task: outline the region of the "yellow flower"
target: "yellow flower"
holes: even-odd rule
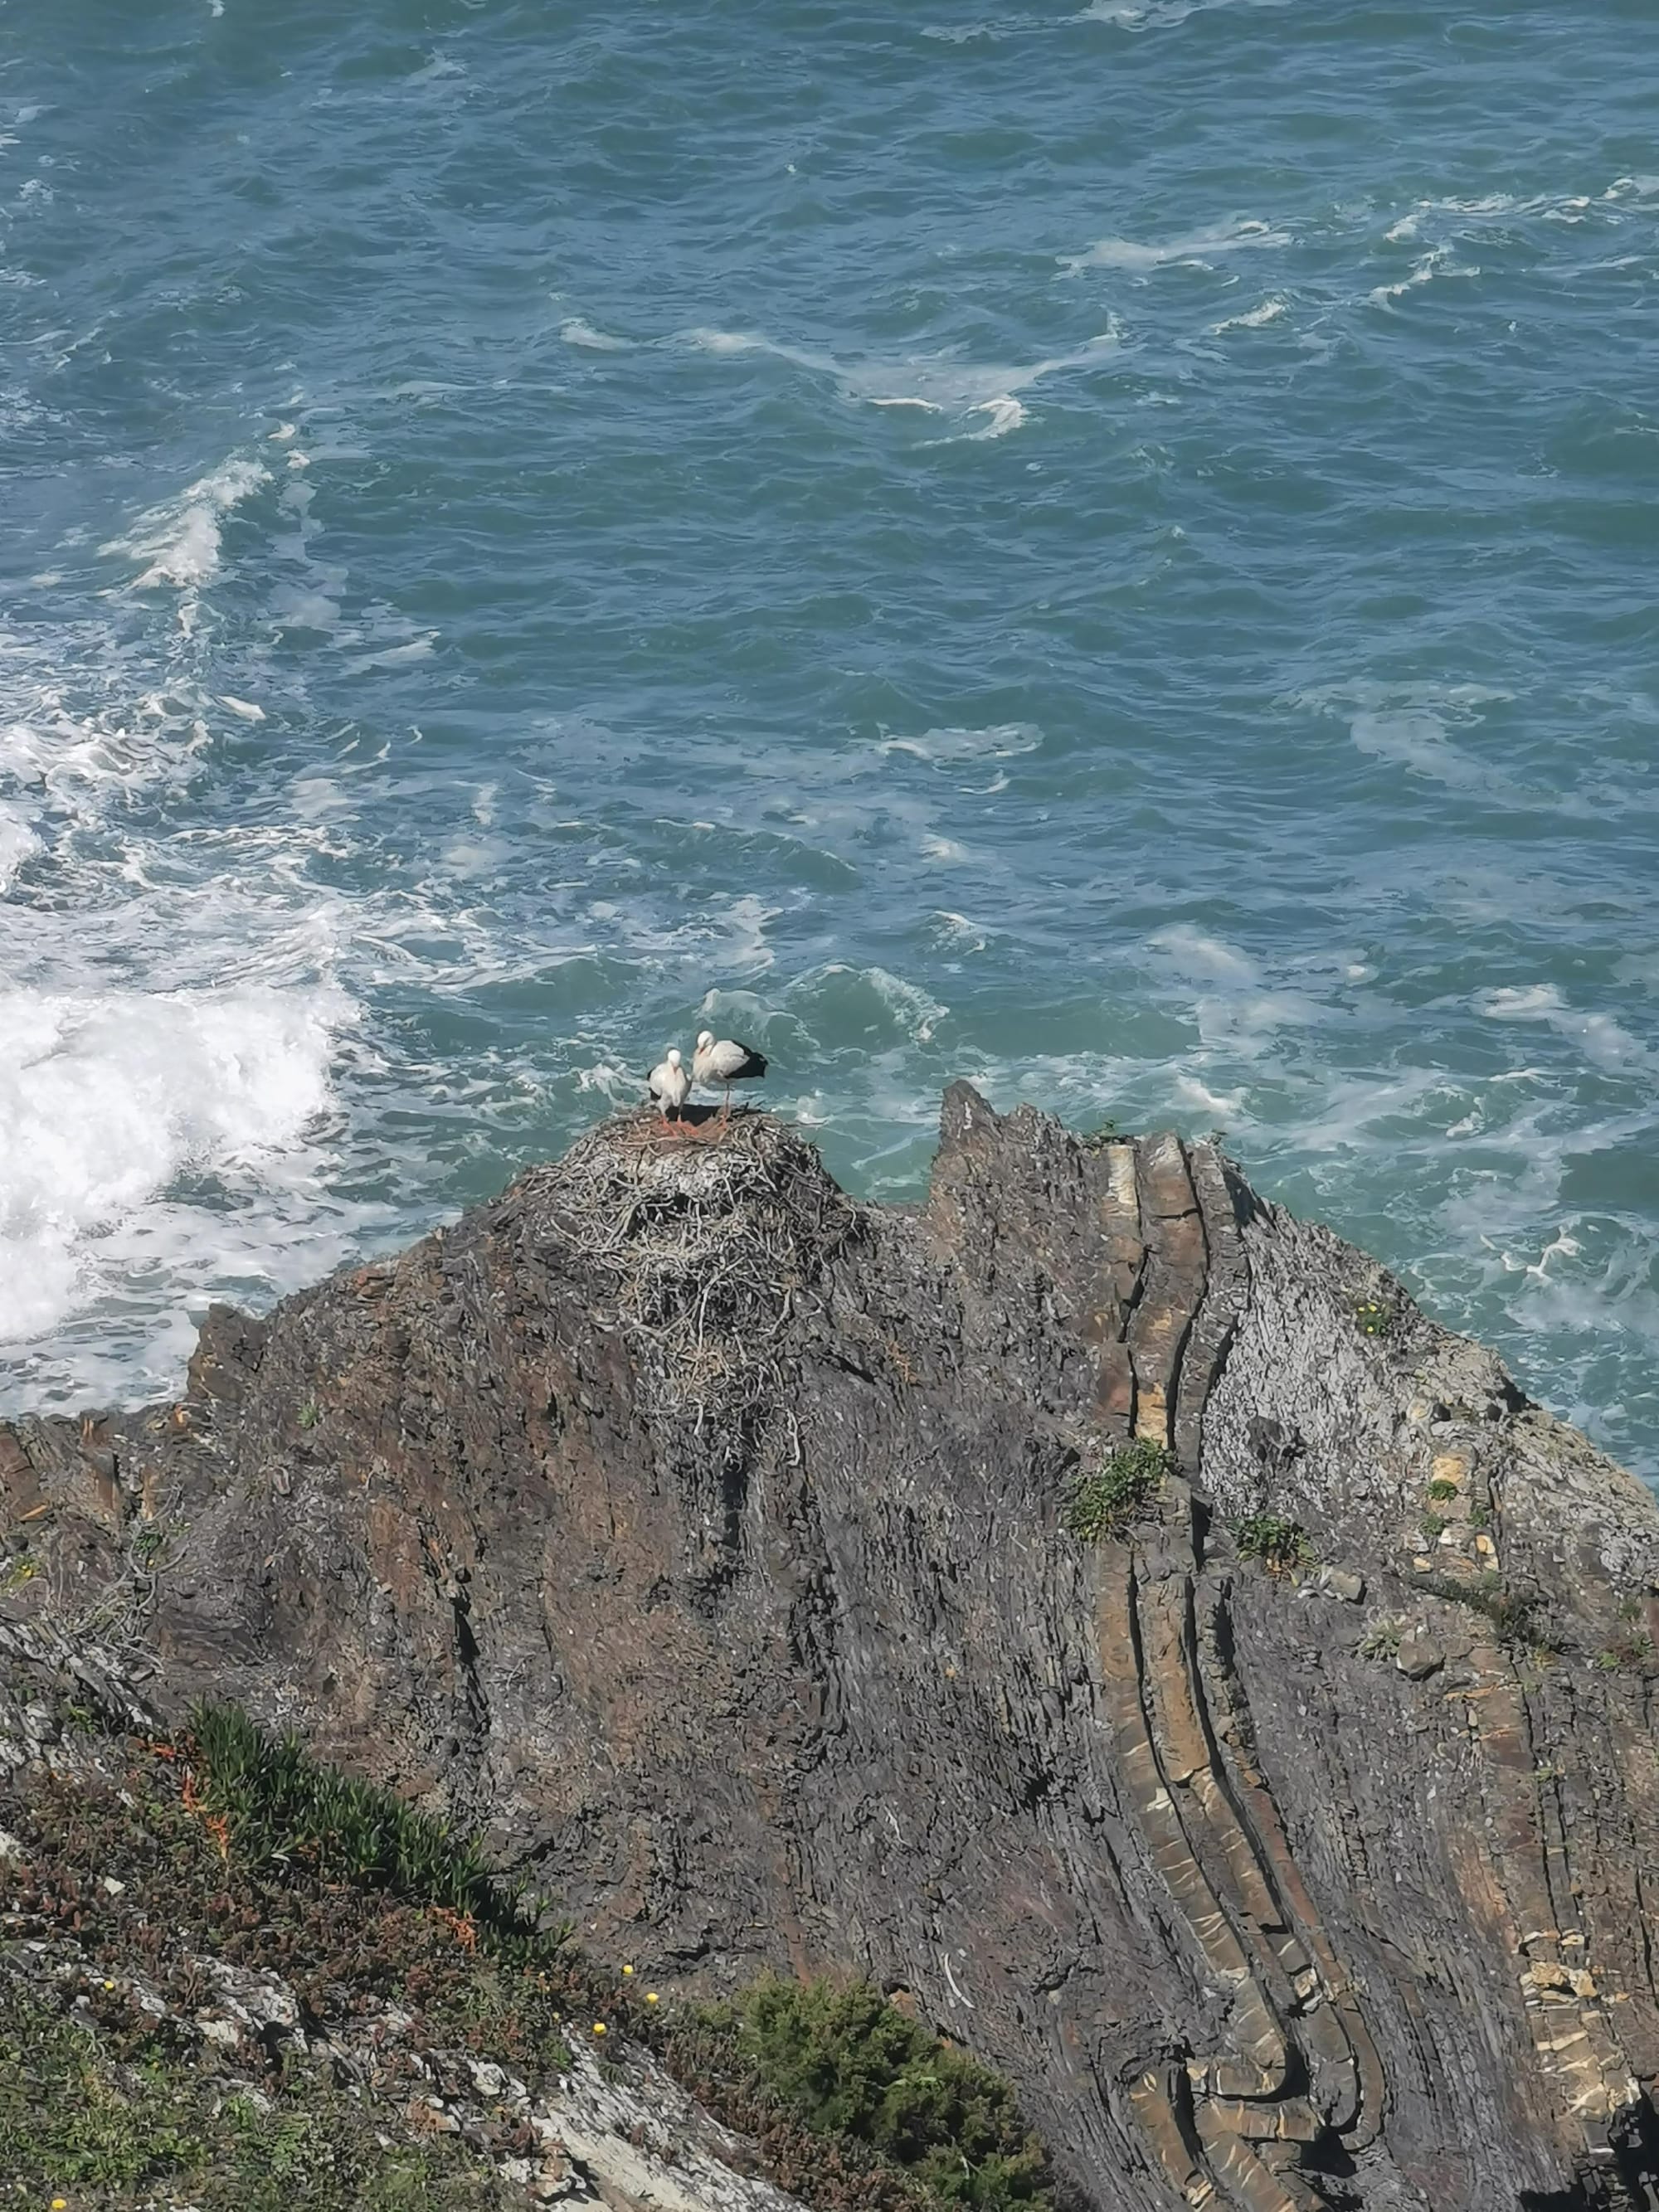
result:
[[[632,1964],[624,1964],[622,1970],[624,1976],[632,1976],[635,1971]]]
[[[659,2002],[658,1992],[651,1991],[647,1993],[646,2002],[650,2004],[655,2004]]]
[[[68,2200],[61,2197],[52,2199],[52,2212],[68,2212]]]
[[[115,1984],[114,1981],[111,1979],[106,1979],[102,1985],[105,1990],[113,1990]]]
[[[604,2036],[607,2032],[606,2025],[603,2022],[596,2022],[593,2026],[592,2033],[596,2035]]]

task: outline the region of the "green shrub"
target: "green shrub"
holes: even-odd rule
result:
[[[1398,1618],[1389,1618],[1377,1620],[1365,1632],[1358,1646],[1358,1655],[1365,1659],[1377,1660],[1394,1657],[1398,1654],[1403,1638],[1404,1625]]]
[[[1237,1524],[1235,1536],[1240,1557],[1261,1561],[1273,1573],[1287,1573],[1301,1570],[1312,1563],[1315,1553],[1305,1531],[1298,1522],[1267,1512],[1260,1512],[1246,1516]]]
[[[1459,1495],[1459,1486],[1454,1481],[1444,1479],[1436,1479],[1429,1483],[1426,1488],[1426,1497],[1432,1503],[1438,1504],[1452,1502]]]
[[[768,1978],[729,2006],[709,2008],[710,2023],[735,2032],[739,2049],[766,2089],[796,2112],[816,2133],[848,2136],[870,2147],[930,2191],[938,2203],[997,2212],[1013,2207],[1052,2208],[1046,2159],[1020,2113],[1012,2087],[980,2063],[903,2014],[869,1983],[819,1979],[805,1985]]]
[[[1176,1464],[1167,1447],[1150,1438],[1139,1438],[1111,1452],[1096,1468],[1077,1476],[1068,1488],[1061,1513],[1066,1529],[1081,1541],[1092,1542],[1114,1535],[1145,1513]]]
[[[1419,1531],[1425,1541],[1431,1543],[1436,1542],[1449,1525],[1445,1516],[1433,1511],[1425,1511],[1419,1521]]]

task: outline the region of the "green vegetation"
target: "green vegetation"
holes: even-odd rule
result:
[[[1042,2160],[1006,2084],[867,1990],[767,1984],[732,2008],[706,2012],[532,1928],[518,1898],[491,1885],[475,1841],[312,1760],[295,1741],[268,1739],[239,1710],[207,1707],[174,1744],[112,1738],[89,1713],[76,1746],[104,1767],[76,1781],[28,1769],[14,1779],[5,1815],[21,1852],[0,1867],[9,1942],[0,1946],[0,2209],[68,2197],[75,2212],[187,2203],[204,2212],[411,2212],[522,2203],[495,2167],[538,2148],[521,2115],[479,2105],[459,2133],[422,2119],[433,2084],[419,2054],[456,2050],[511,2069],[537,2096],[554,2095],[577,2038],[611,2062],[639,2044],[719,2118],[762,2145],[762,2171],[819,2212],[950,2212],[952,2207],[1050,2209]],[[216,2051],[190,2023],[214,2014],[220,1973],[281,1978],[307,2034],[357,2046],[362,2078],[348,2092],[279,2031]],[[372,2028],[391,2007],[406,2026],[383,2043]]]
[[[1645,1671],[1656,1659],[1656,1650],[1653,1639],[1646,1632],[1627,1628],[1620,1630],[1609,1644],[1597,1653],[1594,1664],[1603,1671]]]
[[[382,1887],[463,1914],[500,1936],[526,1934],[517,1893],[504,1888],[491,1875],[475,1838],[458,1837],[442,1822],[411,1809],[391,1792],[347,1777],[312,1759],[292,1734],[273,1741],[235,1707],[203,1705],[191,1714],[191,1744],[205,1778],[202,1800],[210,1816],[222,1822],[221,1840],[245,1860],[264,1866],[297,1857],[321,1877]]]
[[[1425,1494],[1429,1501],[1437,1504],[1454,1501],[1459,1494],[1459,1486],[1456,1482],[1443,1478],[1431,1480],[1427,1486]]]
[[[1267,1512],[1259,1512],[1246,1516],[1236,1525],[1235,1538],[1241,1558],[1259,1560],[1269,1571],[1279,1575],[1297,1572],[1314,1564],[1315,1553],[1304,1529],[1298,1522]]]
[[[1417,1576],[1414,1587],[1481,1613],[1488,1620],[1503,1643],[1530,1646],[1534,1653],[1548,1655],[1557,1649],[1541,1613],[1537,1595],[1510,1590],[1496,1571],[1488,1571],[1466,1580],[1437,1573]]]
[[[1436,1542],[1449,1524],[1445,1516],[1432,1511],[1425,1511],[1421,1516],[1419,1525],[1420,1533],[1425,1541],[1431,1543]]]
[[[1066,1492],[1061,1515],[1068,1531],[1082,1542],[1096,1542],[1116,1534],[1147,1511],[1166,1478],[1175,1471],[1176,1462],[1169,1449],[1150,1438],[1139,1438],[1109,1453],[1096,1469],[1077,1475]]]
[[[1468,1516],[1471,1527],[1477,1531],[1485,1531],[1492,1526],[1494,1517],[1492,1508],[1486,1500],[1477,1499],[1472,1503]]]
[[[20,1980],[0,1975],[0,2132],[5,2187],[0,2200],[44,2207],[68,2191],[76,2211],[130,2204],[164,2191],[163,2202],[191,2203],[203,2212],[283,2212],[300,2203],[309,2212],[419,2212],[423,2206],[505,2208],[523,2199],[450,2137],[392,2142],[365,2105],[301,2072],[282,2077],[270,2091],[224,2096],[161,2034],[137,2037],[125,2061],[112,2057],[104,2035],[39,2001]]]
[[[1395,1657],[1400,1650],[1404,1633],[1404,1623],[1397,1618],[1378,1620],[1370,1626],[1361,1638],[1358,1647],[1358,1655],[1365,1659],[1378,1660]]]
[[[817,2131],[860,2142],[922,2184],[936,2203],[1002,2212],[1008,2207],[1051,2207],[1045,2158],[1021,2116],[1010,2087],[959,2048],[939,2039],[865,1982],[842,1984],[825,1978],[804,1986],[782,1979],[765,1979],[730,2007],[711,2008],[706,2019],[732,2033],[760,2081]]]
[[[1398,1317],[1392,1303],[1377,1298],[1354,1299],[1351,1308],[1357,1325],[1361,1334],[1370,1338],[1383,1338],[1391,1334]]]

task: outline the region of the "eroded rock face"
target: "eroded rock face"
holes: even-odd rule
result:
[[[1383,1272],[1325,1232],[1259,1203],[1214,1150],[1170,1137],[1083,1143],[1025,1109],[1003,1119],[963,1085],[948,1093],[930,1202],[915,1214],[852,1206],[793,1134],[757,1116],[714,1145],[621,1121],[396,1261],[340,1274],[258,1322],[215,1314],[179,1407],[102,1420],[0,1427],[0,1510],[40,1567],[4,1606],[126,1647],[167,1705],[209,1690],[302,1730],[319,1752],[487,1824],[504,1857],[531,1865],[600,1951],[617,1941],[711,1984],[769,1964],[867,1970],[1007,2072],[1088,2206],[1454,2212],[1659,2205],[1650,2091],[1659,2068],[1659,2004],[1649,1954],[1659,1772],[1651,1717],[1659,1512],[1635,1480],[1522,1399],[1495,1359],[1426,1322]],[[1067,1531],[1067,1486],[1133,1437],[1168,1446],[1172,1467],[1146,1511],[1097,1544]]]

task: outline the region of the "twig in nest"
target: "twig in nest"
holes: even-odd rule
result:
[[[829,1178],[812,1149],[792,1132],[759,1115],[698,1125],[667,1125],[647,1113],[600,1127],[534,1181],[562,1238],[601,1284],[608,1309],[596,1317],[634,1338],[659,1410],[674,1415],[738,1417],[781,1389],[775,1351],[793,1312],[793,1296],[852,1228],[856,1211]]]

